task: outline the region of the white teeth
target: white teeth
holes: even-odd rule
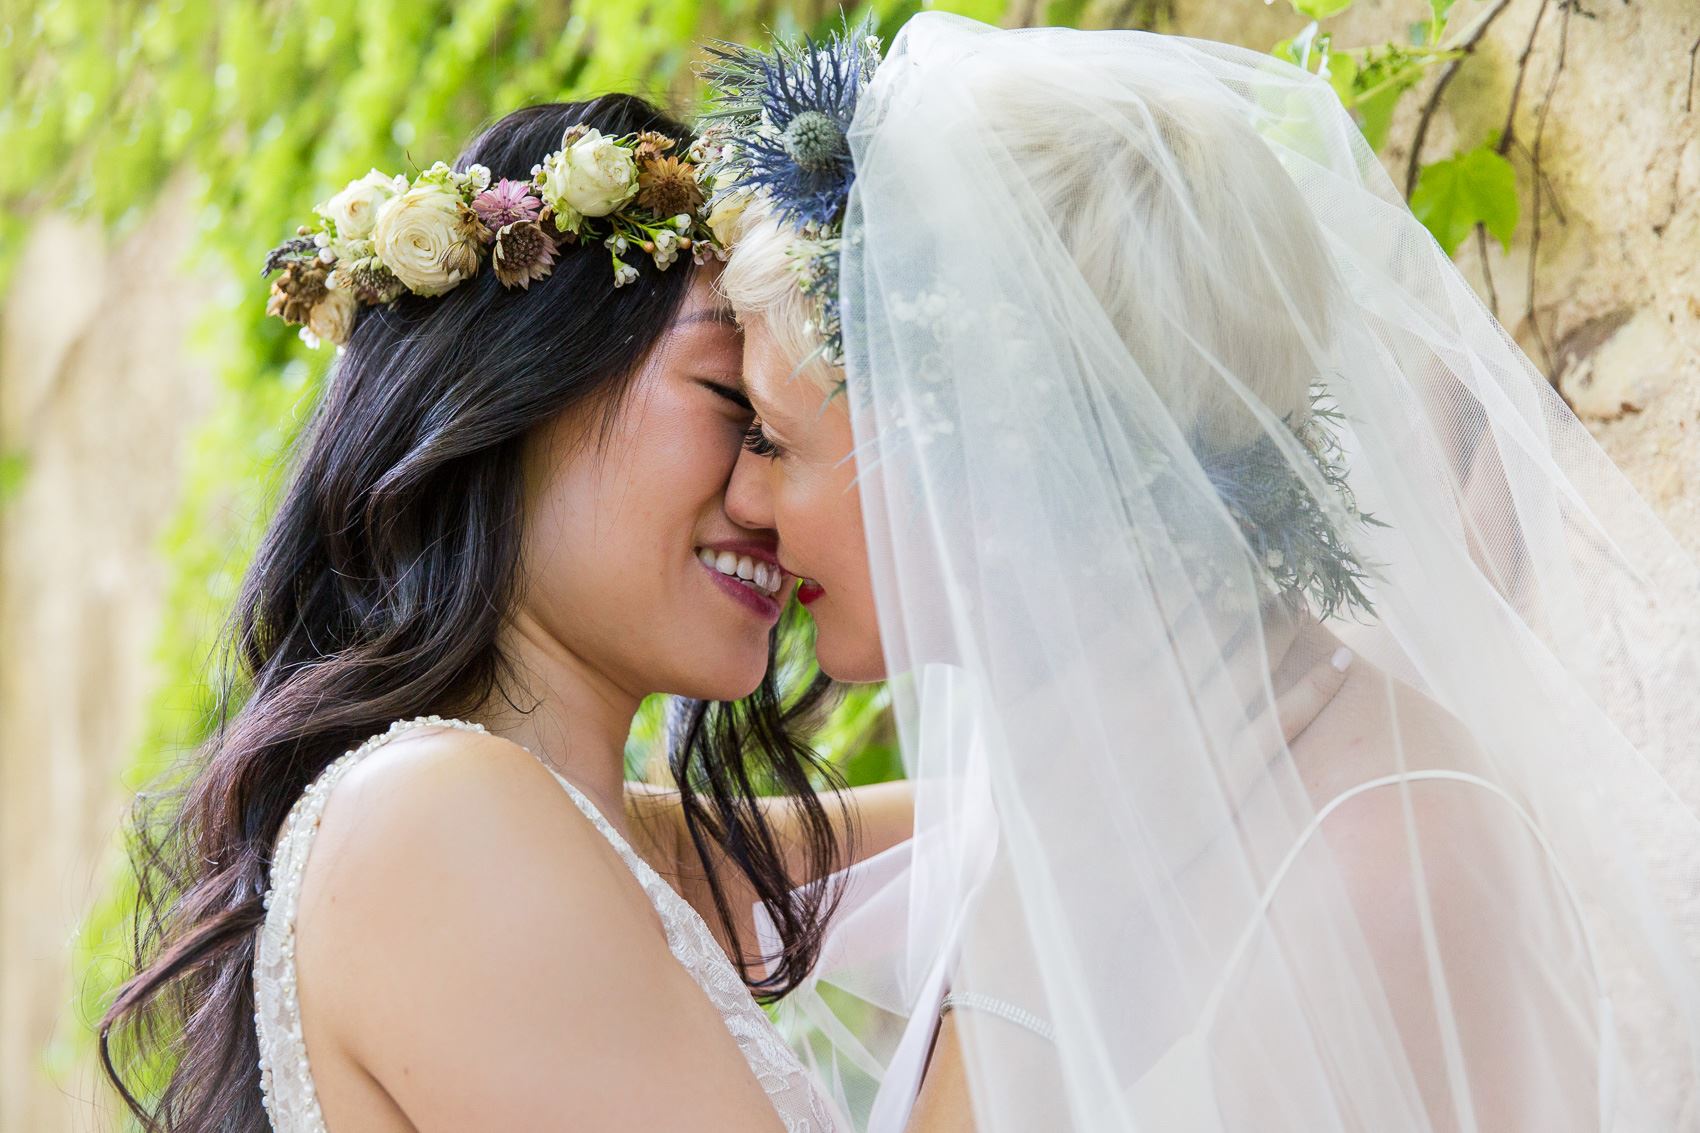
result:
[[[702,563],[724,575],[739,579],[760,592],[772,596],[778,591],[783,575],[778,568],[745,556],[736,555],[730,552],[716,552],[707,548],[700,548],[696,555]]]

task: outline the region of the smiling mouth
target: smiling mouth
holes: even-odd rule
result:
[[[784,573],[776,566],[727,551],[716,552],[708,548],[698,548],[697,556],[704,565],[724,575],[741,583],[756,593],[769,598],[776,597],[783,583]]]

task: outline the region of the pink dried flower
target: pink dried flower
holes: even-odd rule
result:
[[[529,289],[529,282],[547,277],[551,272],[555,262],[555,243],[536,221],[522,221],[505,227],[500,231],[493,250],[492,261],[496,275],[503,286]]]
[[[490,239],[508,225],[539,220],[542,201],[531,193],[532,185],[528,182],[504,179],[475,196],[471,206],[490,233]]]

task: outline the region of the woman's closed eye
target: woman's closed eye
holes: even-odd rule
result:
[[[755,418],[744,433],[743,446],[745,450],[761,458],[772,458],[780,454],[780,448],[764,433],[760,419]]]
[[[747,397],[738,389],[734,386],[709,379],[701,379],[700,384],[731,405],[736,407],[746,415],[753,415],[754,410]]]

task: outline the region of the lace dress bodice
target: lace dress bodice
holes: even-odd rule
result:
[[[264,922],[258,932],[253,976],[262,1100],[276,1133],[328,1133],[317,1099],[304,1042],[296,985],[294,928],[302,877],[319,821],[332,789],[352,765],[404,732],[421,726],[445,726],[484,732],[481,724],[427,715],[399,722],[334,760],[303,793],[285,819],[275,844]],[[575,804],[608,840],[637,879],[660,916],[671,953],[713,1003],[789,1133],[835,1133],[844,1127],[760,1006],[751,997],[739,974],[699,913],[644,861],[579,789],[550,769]]]

